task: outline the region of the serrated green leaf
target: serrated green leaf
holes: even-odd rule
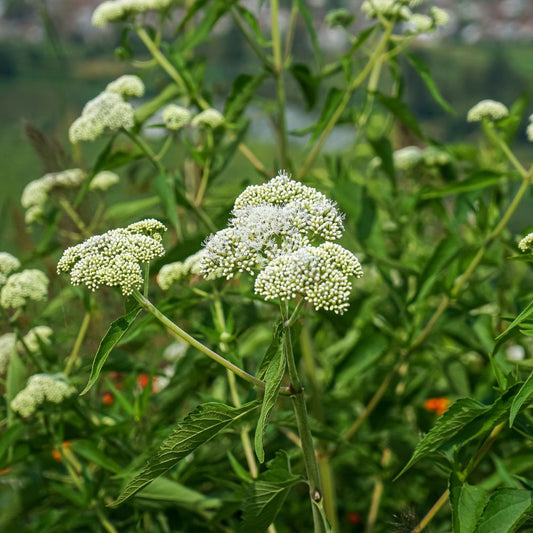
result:
[[[265,374],[265,391],[260,414],[257,424],[255,434],[255,451],[260,463],[264,462],[264,457],[263,440],[265,431],[273,408],[278,398],[280,386],[285,370],[286,363],[283,351],[278,347],[267,368]]]
[[[530,402],[533,395],[533,373],[531,373],[518,392],[512,402],[510,411],[509,422],[509,426],[512,426],[517,415],[523,405]]]
[[[263,379],[272,359],[279,349],[280,344],[285,330],[282,319],[275,324],[273,329],[271,342],[260,364],[258,369],[257,374],[258,379]]]
[[[475,529],[489,496],[486,490],[466,483],[461,483],[455,474],[452,474],[450,481],[450,501],[452,509],[452,521],[453,533],[474,533]]]
[[[233,83],[230,93],[225,103],[224,114],[225,120],[230,123],[233,123],[240,119],[247,106],[255,95],[267,75],[266,71],[264,70],[254,77],[248,74],[242,74],[237,77]]]
[[[423,59],[410,53],[406,53],[406,57],[415,70],[417,71],[424,83],[437,103],[450,114],[455,115],[456,113],[454,109],[447,103],[441,95],[431,75],[429,67]]]
[[[462,181],[454,183],[442,188],[429,191],[422,193],[421,198],[424,200],[444,197],[445,196],[454,195],[476,190],[481,190],[498,184],[505,175],[499,172],[488,170],[479,170],[474,172]]]
[[[454,402],[444,414],[440,416],[435,425],[424,437],[417,445],[411,458],[401,471],[396,477],[398,477],[410,468],[423,457],[438,450],[444,443],[459,432],[469,422],[488,410],[489,408],[476,400],[469,398],[463,398]]]
[[[478,523],[475,533],[511,533],[531,509],[533,500],[533,491],[521,489],[503,488],[495,491],[491,496]]]
[[[146,486],[156,478],[164,473],[177,464],[180,460],[211,439],[232,423],[254,410],[260,405],[255,401],[246,404],[239,408],[230,407],[224,404],[211,402],[199,406],[176,426],[172,433],[161,445],[158,451],[148,461],[143,468],[122,490],[119,496],[112,506],[116,507],[131,497]]]
[[[284,451],[278,451],[275,457],[268,465],[268,470],[259,477],[250,487],[244,497],[243,508],[243,521],[240,529],[242,533],[254,532],[259,533],[266,531],[268,527],[275,519],[291,487],[302,481],[302,477],[292,474],[288,457]]]
[[[127,314],[114,321],[111,325],[100,343],[92,365],[90,378],[86,386],[80,394],[81,395],[85,394],[91,388],[98,378],[102,368],[111,350],[115,347],[126,332],[133,323],[140,312],[141,308],[136,308]]]

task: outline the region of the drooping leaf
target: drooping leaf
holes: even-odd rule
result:
[[[269,366],[272,359],[276,354],[279,350],[279,347],[282,340],[285,329],[282,320],[275,324],[272,334],[272,340],[259,366],[257,373],[257,377],[260,379],[264,379],[266,371]]]
[[[238,12],[241,17],[245,20],[252,32],[256,40],[261,46],[266,47],[271,47],[272,43],[264,37],[261,31],[259,22],[253,13],[245,7],[240,5],[236,5],[235,8]]]
[[[512,337],[516,330],[533,312],[533,301],[528,304],[528,305],[509,325],[504,332],[499,335],[495,340],[496,341],[492,352],[494,354],[496,353],[500,346],[510,338]]]
[[[153,190],[158,196],[164,209],[165,214],[178,233],[180,231],[180,226],[177,214],[177,206],[175,193],[171,177],[161,172],[155,179],[153,183]]]
[[[105,362],[111,351],[118,343],[123,336],[133,323],[140,312],[140,308],[136,308],[113,322],[100,343],[92,365],[90,378],[86,386],[80,394],[82,395],[89,391],[98,378]]]
[[[252,532],[257,533],[263,533],[275,519],[291,487],[302,481],[302,477],[292,474],[288,456],[284,451],[278,451],[276,456],[268,465],[268,470],[259,477],[249,488],[244,497],[243,508],[243,521],[240,529],[242,533]]]
[[[385,137],[381,137],[377,138],[367,138],[377,156],[381,159],[382,164],[382,168],[394,187],[396,186],[396,176],[394,163],[392,146],[389,140]]]
[[[240,119],[247,106],[254,96],[264,80],[268,73],[264,70],[254,77],[248,74],[242,74],[237,77],[233,83],[230,93],[225,103],[224,114],[225,120],[230,123],[233,123]]]
[[[314,24],[314,18],[305,0],[296,0],[296,4],[301,15],[307,28],[311,40],[313,51],[313,55],[319,66],[322,62],[322,49],[320,45],[318,37]]]
[[[405,103],[398,99],[400,98],[387,96],[377,91],[375,94],[377,101],[393,114],[396,118],[398,120],[406,126],[416,135],[421,139],[425,139],[426,137],[422,131],[418,122],[415,116]]]
[[[523,406],[531,401],[533,394],[533,372],[532,372],[522,386],[516,395],[512,402],[510,411],[509,422],[509,426],[512,426],[517,415],[520,410]]]
[[[452,521],[453,533],[474,533],[478,520],[482,513],[488,498],[488,494],[486,490],[466,483],[461,483],[455,474],[452,474],[450,481],[450,501],[452,509]]]
[[[264,457],[263,440],[265,431],[273,408],[278,398],[280,386],[285,370],[286,362],[283,352],[279,346],[267,367],[264,378],[266,383],[264,397],[262,402],[260,415],[257,424],[255,434],[255,451],[260,463],[264,462]]]
[[[491,496],[478,523],[475,533],[510,533],[515,531],[519,523],[528,515],[533,503],[533,491],[521,489],[506,488],[502,488],[495,491]]]
[[[172,433],[161,445],[158,451],[148,461],[140,472],[125,485],[113,506],[118,506],[138,492],[156,478],[174,466],[181,460],[201,445],[210,440],[229,425],[257,408],[260,404],[255,401],[246,404],[239,408],[235,408],[219,403],[207,403],[199,406],[176,426]]]
[[[329,89],[325,102],[322,108],[321,114],[318,120],[314,125],[312,134],[309,141],[310,145],[318,138],[325,128],[328,122],[334,113],[343,97],[343,91],[334,87]]]
[[[116,474],[122,472],[122,467],[101,450],[90,440],[83,440],[77,439],[71,445],[72,449],[76,454],[81,456],[99,466]]]
[[[298,63],[292,65],[289,70],[300,87],[306,103],[307,110],[311,110],[316,103],[319,83],[317,79],[306,64]]]
[[[421,198],[424,200],[445,197],[443,196],[456,195],[462,193],[476,190],[480,190],[497,185],[505,175],[500,172],[489,170],[479,170],[472,173],[462,181],[453,183],[442,188],[432,190],[422,193]]]
[[[444,99],[441,95],[431,75],[429,67],[425,61],[422,58],[406,52],[406,56],[409,62],[418,73],[436,102],[445,110],[450,114],[455,115],[455,111]]]

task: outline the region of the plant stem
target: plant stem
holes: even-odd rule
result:
[[[142,308],[149,312],[171,332],[175,336],[184,340],[218,363],[234,373],[241,378],[261,388],[265,388],[265,383],[232,363],[206,346],[183,330],[165,315],[158,310],[150,301],[137,290],[134,290],[133,295]]]
[[[85,312],[81,325],[76,338],[71,352],[68,357],[64,372],[65,375],[68,376],[77,358],[82,344],[87,332],[88,328],[90,324],[92,314],[90,310]]]
[[[417,526],[413,529],[411,533],[418,533],[424,529],[442,507],[447,501],[450,493],[449,489],[446,489],[445,491],[439,498],[435,503],[430,510]]]
[[[240,15],[235,7],[232,7],[230,11],[232,17],[242,34],[245,39],[250,46],[265,66],[271,66],[271,62],[265,53],[261,48],[256,41],[254,37],[252,37],[244,25],[244,24]]]
[[[60,205],[67,214],[68,215],[85,238],[89,238],[91,236],[88,230],[86,225],[67,199],[61,195],[58,199]]]
[[[204,197],[208,184],[211,167],[213,156],[213,145],[214,143],[212,130],[208,129],[206,133],[206,153],[207,151],[206,159],[203,166],[202,175],[199,187],[195,198],[194,203],[197,207],[200,207]]]
[[[279,26],[279,5],[278,0],[271,0],[271,14],[272,42],[274,62],[274,69],[276,81],[276,90],[278,109],[278,135],[281,165],[282,167],[286,168],[288,163],[287,158],[287,134],[285,108],[285,94],[283,74],[284,67],[283,62],[281,46],[281,36]]]
[[[324,128],[321,134],[314,144],[297,175],[296,179],[299,180],[307,173],[323,146],[326,140],[338,121],[349,102],[354,91],[358,88],[373,69],[376,62],[381,60],[381,56],[387,44],[393,28],[392,25],[388,25],[385,30],[379,42],[369,60],[356,78],[352,82],[346,90],[340,103]]]
[[[293,353],[290,327],[286,327],[283,339],[283,349],[286,360],[290,383],[291,397],[293,404],[304,460],[305,467],[309,485],[309,491],[312,507],[314,529],[314,533],[324,533],[325,531],[322,516],[324,504],[320,476],[309,423],[306,404]],[[285,322],[288,318],[288,306],[286,302],[281,305],[282,316]]]
[[[384,487],[383,478],[381,475],[376,481],[373,490],[370,508],[368,514],[365,533],[372,533],[378,514],[383,494]],[[382,468],[387,468],[389,465],[391,457],[391,451],[389,448],[385,448],[382,455],[381,464]]]

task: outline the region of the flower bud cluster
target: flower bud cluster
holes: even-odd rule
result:
[[[224,123],[224,116],[217,110],[213,108],[209,108],[199,113],[192,119],[191,124],[193,126],[197,126],[214,129],[220,126]]]
[[[170,263],[163,266],[156,277],[158,285],[164,290],[168,290],[173,284],[193,276],[199,276],[202,274],[201,267],[201,263],[206,254],[205,248],[186,258],[183,262],[179,261]]]
[[[12,356],[16,349],[16,337],[15,333],[10,332],[0,336],[0,375],[5,374]]]
[[[503,104],[497,101],[486,99],[479,102],[468,111],[467,118],[467,122],[480,122],[484,120],[493,121],[498,121],[508,116],[509,112],[507,107]]]
[[[365,0],[361,6],[361,9],[366,16],[371,19],[380,17],[381,16],[389,18],[397,17],[398,18],[408,19],[411,15],[410,9],[407,7],[408,1],[396,0]]]
[[[188,124],[191,120],[192,114],[187,108],[174,104],[170,104],[163,109],[162,113],[162,117],[166,127],[171,130],[178,130]]]
[[[4,285],[7,280],[9,275],[19,269],[21,265],[19,260],[8,252],[0,252],[0,286]]]
[[[144,85],[138,76],[125,75],[110,83],[105,90],[85,105],[80,116],[74,121],[69,130],[69,138],[72,144],[82,141],[92,141],[98,138],[106,131],[115,131],[121,128],[130,129],[134,124],[134,110],[130,103],[126,102],[124,98],[128,96],[142,96],[144,92]]]
[[[53,334],[53,330],[47,326],[42,325],[40,326],[36,326],[29,331],[23,338],[23,346],[31,352],[36,353],[40,351],[41,345],[51,345],[51,338]]]
[[[19,392],[11,402],[11,408],[21,416],[26,418],[32,415],[40,406],[46,402],[58,404],[74,394],[77,391],[65,381],[64,377],[60,375],[40,374],[36,374],[30,377],[25,388]]]
[[[172,0],[108,0],[98,6],[93,13],[92,20],[92,24],[96,27],[104,28],[110,22],[114,22],[128,15],[147,12],[146,11],[163,9],[167,7],[171,4]]]
[[[347,306],[351,285],[347,279],[351,276],[360,276],[362,271],[355,256],[340,246],[331,242],[339,238],[343,232],[342,216],[335,204],[318,191],[291,179],[282,172],[264,185],[248,187],[235,201],[233,216],[226,228],[209,237],[205,244],[206,253],[200,265],[204,275],[221,274],[229,279],[237,272],[247,272],[253,275],[259,270],[254,291],[268,299],[278,298],[282,300],[294,298],[298,293],[317,308],[343,312]],[[317,246],[322,241],[327,241]]]
[[[106,191],[110,187],[118,183],[120,179],[118,175],[111,171],[105,170],[97,173],[92,179],[89,185],[89,189],[92,191]]]
[[[533,115],[532,113],[529,117],[529,123],[527,127],[526,132],[527,137],[530,142],[533,142]]]
[[[154,219],[146,219],[123,228],[111,230],[103,234],[94,236],[82,243],[66,249],[57,265],[58,273],[69,271],[72,285],[84,285],[93,291],[103,285],[120,287],[124,296],[132,293],[134,289],[141,289],[143,282],[143,276],[140,263],[146,263],[155,258],[164,255],[164,248],[161,242],[161,233],[166,230],[165,225]]]
[[[526,252],[533,253],[533,233],[530,233],[521,239],[518,245],[518,247],[522,252]]]
[[[11,274],[2,288],[0,292],[0,306],[5,309],[14,308],[19,308],[25,306],[30,300],[35,301],[42,301],[46,299],[47,295],[49,281],[46,275],[42,271],[35,269],[27,269],[17,273]]]

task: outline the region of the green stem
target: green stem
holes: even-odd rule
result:
[[[324,522],[322,517],[324,505],[322,489],[318,465],[314,448],[309,422],[306,404],[293,353],[290,327],[286,327],[283,339],[283,348],[286,359],[288,373],[290,382],[289,386],[299,434],[300,438],[306,472],[309,485],[309,492],[312,508],[314,528],[314,533],[325,533]],[[286,303],[281,305],[282,316],[285,322],[288,318],[288,307]]]
[[[376,62],[381,60],[381,56],[386,46],[393,28],[390,24],[386,28],[379,42],[369,60],[363,69],[347,88],[340,103],[324,128],[321,134],[314,144],[297,175],[296,179],[300,180],[308,172],[323,146],[323,145],[338,121],[349,102],[354,91],[359,88],[365,79],[373,69]]]
[[[65,375],[68,376],[74,364],[77,359],[81,346],[86,335],[88,328],[90,324],[92,314],[90,310],[86,311],[76,338],[71,352],[68,357],[64,372]]]
[[[232,7],[230,12],[233,19],[239,29],[247,42],[258,57],[265,66],[271,66],[271,62],[265,53],[250,34],[244,25],[244,24],[240,15],[235,7]]]
[[[272,41],[274,61],[274,69],[276,81],[276,90],[278,109],[278,132],[281,166],[286,168],[288,163],[287,156],[287,133],[285,109],[286,104],[285,97],[284,78],[283,71],[284,69],[281,46],[281,36],[279,26],[279,5],[278,0],[271,0],[271,15]]]
[[[86,225],[67,199],[61,195],[58,200],[60,205],[67,214],[68,215],[85,238],[89,238],[91,236],[88,230]]]
[[[135,290],[132,294],[142,308],[149,312],[171,332],[175,336],[184,340],[218,363],[234,373],[241,378],[256,386],[264,389],[265,383],[232,363],[206,346],[183,330],[161,312],[145,297],[139,291]]]
[[[208,129],[206,133],[206,153],[207,151],[206,159],[203,166],[202,175],[199,188],[198,189],[194,203],[197,207],[200,207],[204,197],[207,187],[209,180],[209,176],[211,168],[212,159],[213,151],[213,146],[214,142],[212,130]]]
[[[284,65],[288,62],[293,42],[297,17],[299,11],[297,2],[293,0],[291,10],[289,22],[285,40],[284,61]]]

